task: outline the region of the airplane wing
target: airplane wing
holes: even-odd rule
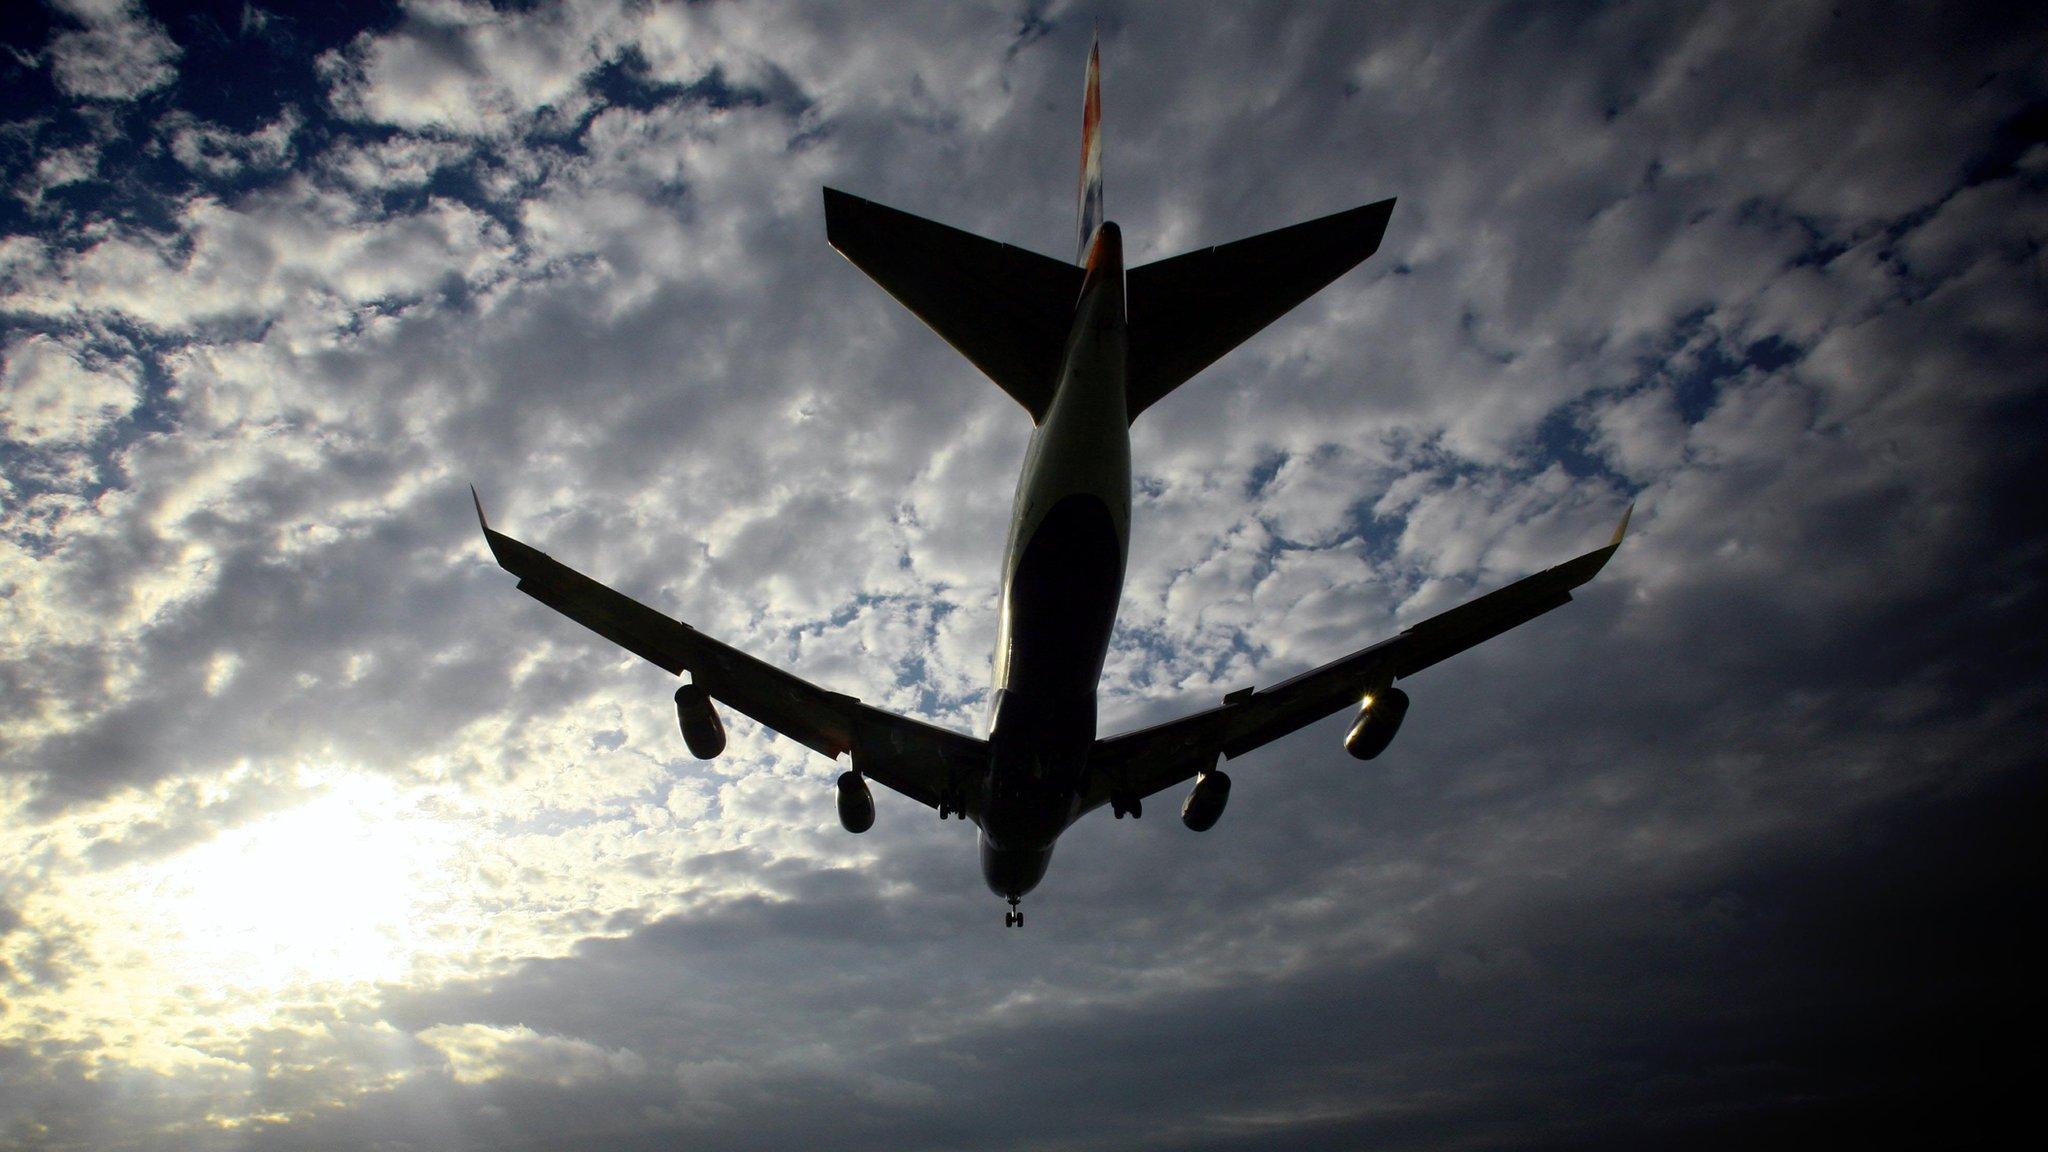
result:
[[[1592,579],[1617,549],[1627,529],[1631,506],[1606,546],[1506,586],[1416,624],[1392,637],[1266,689],[1245,689],[1228,694],[1218,707],[1158,725],[1098,741],[1091,754],[1085,807],[1105,805],[1113,794],[1142,798],[1178,784],[1214,767],[1219,756],[1233,759],[1332,714],[1357,706],[1365,692],[1411,675],[1571,601],[1571,591]]]
[[[986,742],[868,706],[854,697],[820,688],[706,635],[557,562],[544,553],[489,527],[477,498],[478,519],[498,565],[519,578],[518,589],[626,649],[678,676],[686,671],[716,700],[831,759],[849,752],[862,774],[927,806],[936,807],[952,779],[970,780],[988,765]]]

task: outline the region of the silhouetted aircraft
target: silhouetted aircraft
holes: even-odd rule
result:
[[[1343,746],[1354,757],[1371,760],[1388,747],[1410,706],[1397,681],[1562,605],[1607,562],[1626,532],[1626,513],[1607,545],[1426,620],[1393,637],[1273,686],[1232,691],[1211,708],[1156,726],[1098,740],[1096,694],[1119,602],[1129,546],[1131,422],[1176,387],[1376,251],[1395,201],[1391,199],[1224,245],[1125,270],[1118,226],[1103,219],[1099,124],[1099,49],[1088,58],[1077,265],[1030,253],[834,190],[823,190],[828,241],[983,371],[1029,413],[1034,424],[1009,528],[987,738],[980,739],[882,711],[768,665],[566,567],[533,548],[483,525],[493,555],[529,595],[673,674],[692,677],[675,695],[682,735],[692,754],[708,760],[726,745],[714,699],[827,757],[851,759],[837,783],[839,818],[850,833],[868,830],[876,813],[868,779],[978,826],[982,870],[989,887],[1010,904],[1006,925],[1022,925],[1019,899],[1041,881],[1060,833],[1097,807],[1139,818],[1146,797],[1193,779],[1180,816],[1196,832],[1212,828],[1224,810],[1232,783],[1216,766],[1341,710],[1358,709]]]

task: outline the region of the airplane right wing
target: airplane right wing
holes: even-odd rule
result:
[[[477,515],[495,560],[519,579],[518,589],[628,650],[676,675],[687,672],[709,695],[773,730],[833,759],[849,752],[860,773],[927,806],[937,807],[943,795],[979,778],[989,762],[986,742],[869,706],[851,696],[823,689],[712,638],[558,562],[539,550],[489,527],[478,498]]]
[[[1593,579],[1620,545],[1633,510],[1631,505],[1606,546],[1513,583],[1419,623],[1394,636],[1267,689],[1245,689],[1228,694],[1218,707],[1158,725],[1098,741],[1091,755],[1085,808],[1107,804],[1112,796],[1145,797],[1213,768],[1219,756],[1233,759],[1341,710],[1357,707],[1364,693],[1411,675],[1571,601],[1571,591]]]

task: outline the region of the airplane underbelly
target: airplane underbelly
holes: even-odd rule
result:
[[[1122,542],[1108,505],[1096,495],[1081,493],[1064,496],[1045,514],[1017,562],[1010,588],[1008,690],[1039,700],[1092,698],[1101,674],[1121,592],[1123,571]]]
[[[978,845],[984,881],[998,896],[1020,897],[1036,887],[1047,871],[1052,853],[1050,843],[1041,848],[1009,849],[998,848],[984,835]]]

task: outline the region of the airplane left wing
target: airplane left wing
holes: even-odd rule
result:
[[[1571,601],[1571,591],[1593,579],[1620,545],[1632,513],[1630,508],[1605,546],[1501,588],[1421,622],[1388,639],[1266,689],[1245,689],[1228,694],[1220,706],[1162,724],[1098,741],[1091,755],[1085,808],[1107,804],[1113,794],[1139,799],[1180,783],[1216,766],[1218,757],[1235,758],[1337,712],[1357,707],[1361,698]]]
[[[489,527],[477,498],[478,519],[498,565],[519,578],[519,590],[676,676],[686,671],[711,696],[772,730],[832,759],[851,752],[854,765],[864,775],[933,808],[955,782],[975,779],[988,763],[987,745],[981,740],[877,709],[845,694],[823,689],[714,639],[556,561],[544,553]]]

